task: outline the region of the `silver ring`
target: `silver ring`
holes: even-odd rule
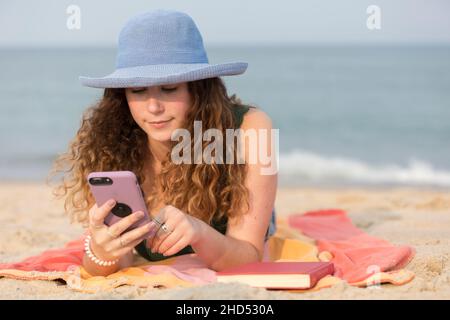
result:
[[[169,229],[165,223],[163,223],[160,228],[165,232],[170,234],[172,231],[170,230]]]
[[[153,217],[153,221],[159,226],[163,225],[162,224],[158,219],[154,218]]]

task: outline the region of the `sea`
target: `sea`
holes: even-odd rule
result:
[[[210,63],[247,62],[249,66],[243,75],[223,77],[229,95],[236,94],[243,102],[258,106],[271,117],[274,128],[279,129],[279,186],[354,186],[377,187],[394,186],[450,188],[450,46],[426,45],[305,45],[211,46],[205,45]],[[91,47],[73,48],[23,48],[0,48],[0,181],[44,181],[56,156],[65,151],[78,130],[83,111],[102,96],[102,89],[83,87],[79,81],[78,76],[103,76],[113,72],[115,65],[116,47],[98,48]]]

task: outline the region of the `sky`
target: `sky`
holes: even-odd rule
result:
[[[444,0],[285,0],[274,1],[262,0],[229,0],[225,1],[197,0],[156,0],[152,1],[136,0],[129,1],[83,0],[44,0],[38,1],[20,0],[12,1],[0,0],[0,47],[15,46],[35,47],[48,46],[116,46],[119,32],[126,21],[133,15],[157,8],[180,10],[188,14],[193,18],[201,33],[205,44],[212,45],[236,45],[323,44],[377,44],[381,43],[396,44],[450,44],[450,1]],[[366,11],[370,5],[376,5],[380,10],[380,29],[368,29],[366,22],[370,15]],[[80,11],[80,29],[69,29],[66,24],[70,14],[65,11],[71,5],[76,5]]]

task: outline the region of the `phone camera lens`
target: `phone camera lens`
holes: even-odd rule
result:
[[[89,179],[89,183],[92,185],[109,185],[113,184],[113,183],[112,179],[105,177],[94,177]]]

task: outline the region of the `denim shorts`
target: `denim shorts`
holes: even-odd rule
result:
[[[265,243],[269,238],[269,237],[273,235],[276,231],[276,218],[275,209],[273,209],[272,214],[271,220],[267,231],[265,237]]]

